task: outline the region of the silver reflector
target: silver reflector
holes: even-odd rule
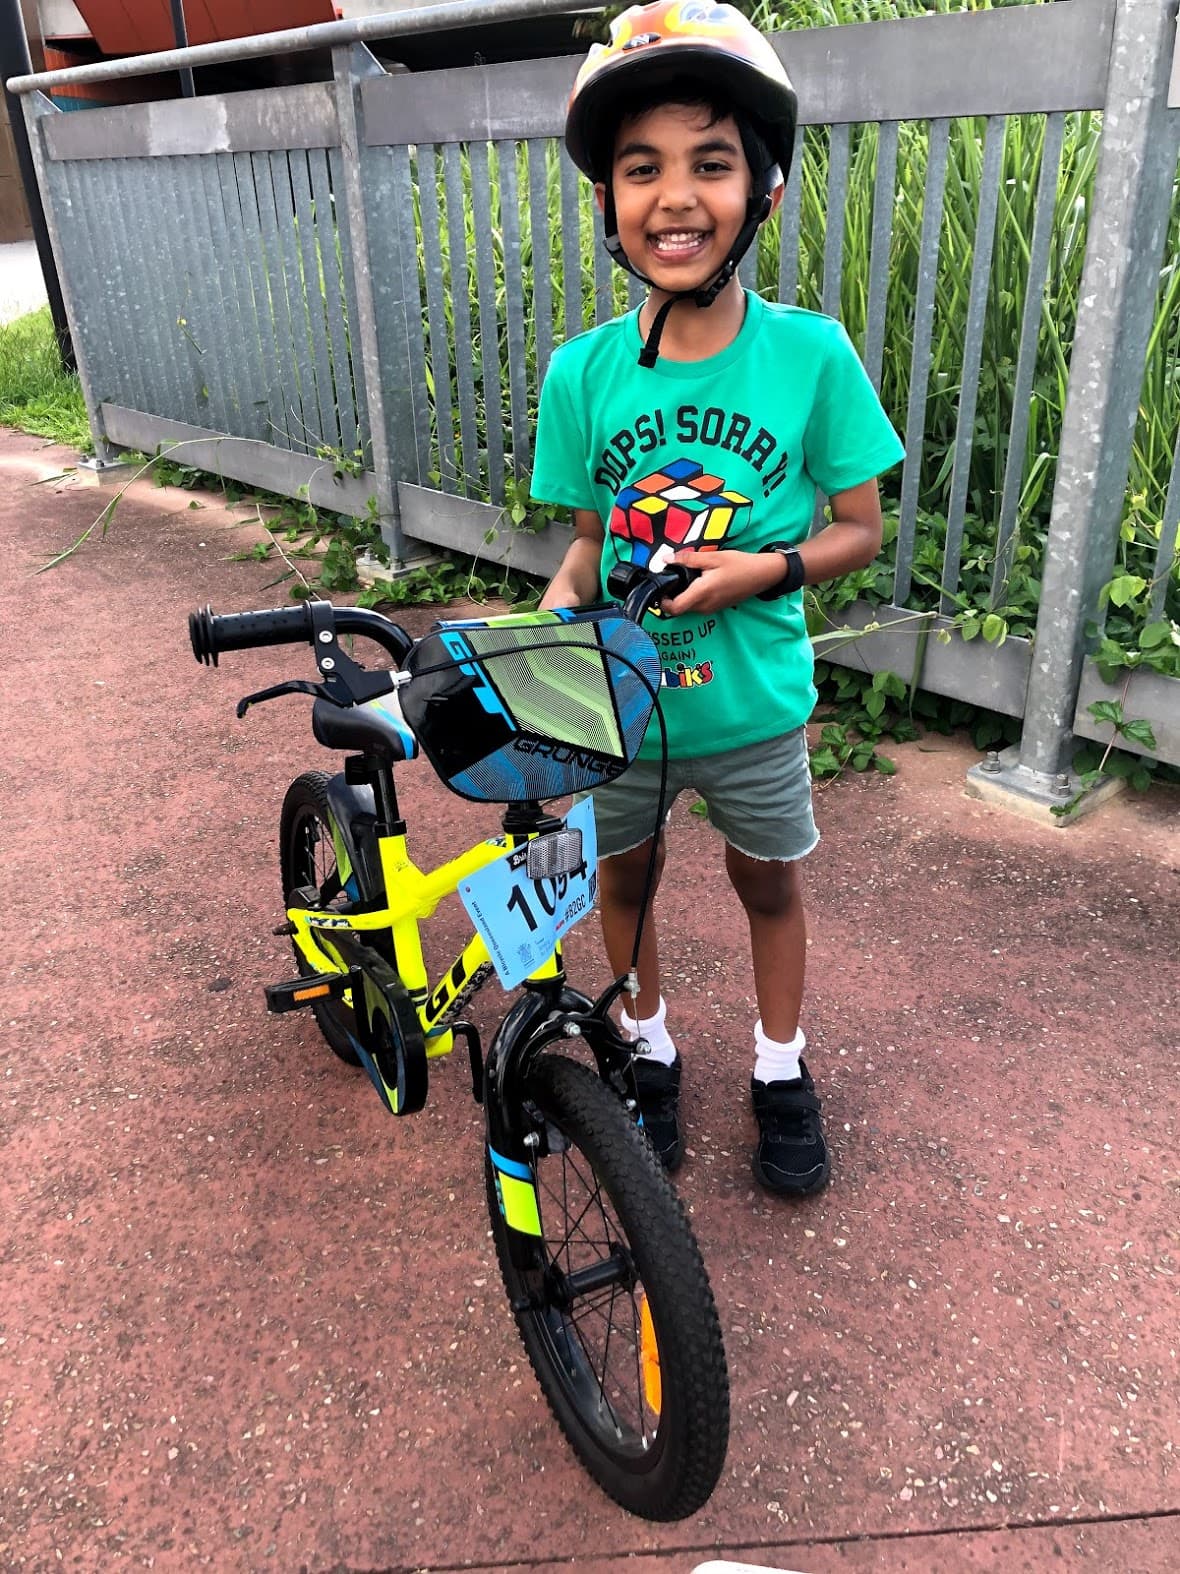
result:
[[[563,829],[533,838],[527,843],[526,870],[528,878],[535,880],[569,874],[581,868],[583,862],[582,845],[582,834],[580,830]]]

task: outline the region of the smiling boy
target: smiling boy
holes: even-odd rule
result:
[[[761,1184],[784,1195],[812,1192],[828,1181],[829,1157],[800,1030],[806,935],[799,864],[817,843],[804,727],[816,700],[801,589],[868,565],[881,547],[878,476],[904,454],[846,333],[830,318],[761,300],[741,287],[736,266],[780,201],[795,142],[796,96],[773,47],[732,7],[699,0],[662,0],[625,11],[577,74],[564,137],[573,162],[593,181],[612,257],[649,287],[640,309],[572,340],[555,353],[543,388],[532,493],[574,510],[575,537],[541,604],[550,609],[592,603],[616,561],[659,567],[674,559],[699,572],[652,629],[662,660],[661,704],[669,739],[669,795],[692,786],[705,799],[711,823],[725,836],[726,873],[747,915],[757,1007],[751,1096],[760,1134],[752,1165]],[[603,935],[612,970],[628,970],[648,865],[660,781],[660,736],[653,728],[634,767],[595,796]],[[639,956],[639,995],[622,1027],[649,1047],[635,1069],[644,1124],[663,1163],[674,1168],[684,1153],[679,1108],[681,1064],[666,1021],[655,929],[647,925]],[[809,538],[817,486],[830,498],[832,522]]]

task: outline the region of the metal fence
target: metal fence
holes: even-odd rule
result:
[[[181,442],[184,462],[355,515],[376,514],[396,558],[439,544],[546,574],[559,562],[569,532],[556,524],[537,534],[512,529],[509,488],[528,472],[537,393],[554,344],[635,300],[635,288],[591,241],[601,221],[557,141],[574,64],[566,58],[422,74],[386,73],[359,40],[425,24],[414,14],[271,35],[270,50],[333,44],[334,82],[60,115],[42,91],[58,82],[266,53],[267,40],[247,40],[18,80],[70,316],[99,458]],[[925,688],[1023,718],[1022,741],[1002,772],[1013,790],[1043,799],[1059,791],[1076,736],[1107,737],[1085,710],[1101,694],[1154,724],[1158,757],[1180,764],[1180,681],[1138,671],[1126,693],[1106,690],[1085,650],[1115,558],[1139,403],[1180,156],[1180,110],[1168,104],[1176,6],[1156,0],[1072,0],[1057,4],[798,32],[775,39],[798,89],[806,138],[776,223],[743,267],[749,285],[847,317],[843,262],[850,246],[868,246],[867,297],[853,333],[878,385],[885,354],[903,358],[905,460],[898,485],[896,562],[890,603],[848,608],[854,627],[905,619],[905,632],[872,632],[833,659],[916,677]],[[988,503],[993,603],[1002,604],[1027,483],[1026,433],[1047,279],[1057,244],[1053,203],[1071,115],[1103,111],[1101,157],[1085,221],[1088,230],[1035,635],[994,644],[913,637],[912,590],[926,522],[918,506],[938,296],[949,144],[964,117],[986,117],[967,295],[949,506],[939,540],[940,593],[925,626],[948,629],[963,571],[967,503],[1006,126],[1035,121],[1043,137],[1020,329],[1009,348],[1012,414],[1003,475]],[[925,175],[909,341],[884,343],[898,181],[911,176],[916,147]],[[828,215],[819,278],[800,278],[800,211],[807,180],[822,181]],[[869,135],[874,169],[870,227],[849,234],[849,162]],[[1153,610],[1160,615],[1180,517],[1180,457],[1173,467],[1157,554]],[[429,25],[564,7],[499,0],[432,10]]]

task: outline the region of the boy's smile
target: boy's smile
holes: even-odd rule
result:
[[[729,115],[711,123],[710,111],[704,106],[667,104],[622,122],[617,138],[611,175],[619,239],[628,258],[660,289],[670,293],[701,288],[720,270],[745,220],[752,179],[737,125]],[[606,192],[598,187],[600,205]]]

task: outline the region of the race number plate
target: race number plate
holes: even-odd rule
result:
[[[597,891],[596,840],[592,801],[585,799],[566,815],[566,826],[582,833],[582,864],[571,873],[534,880],[527,876],[525,846],[517,847],[459,884],[459,894],[477,931],[485,943],[503,988],[512,989],[544,964],[565,934],[593,908]]]

